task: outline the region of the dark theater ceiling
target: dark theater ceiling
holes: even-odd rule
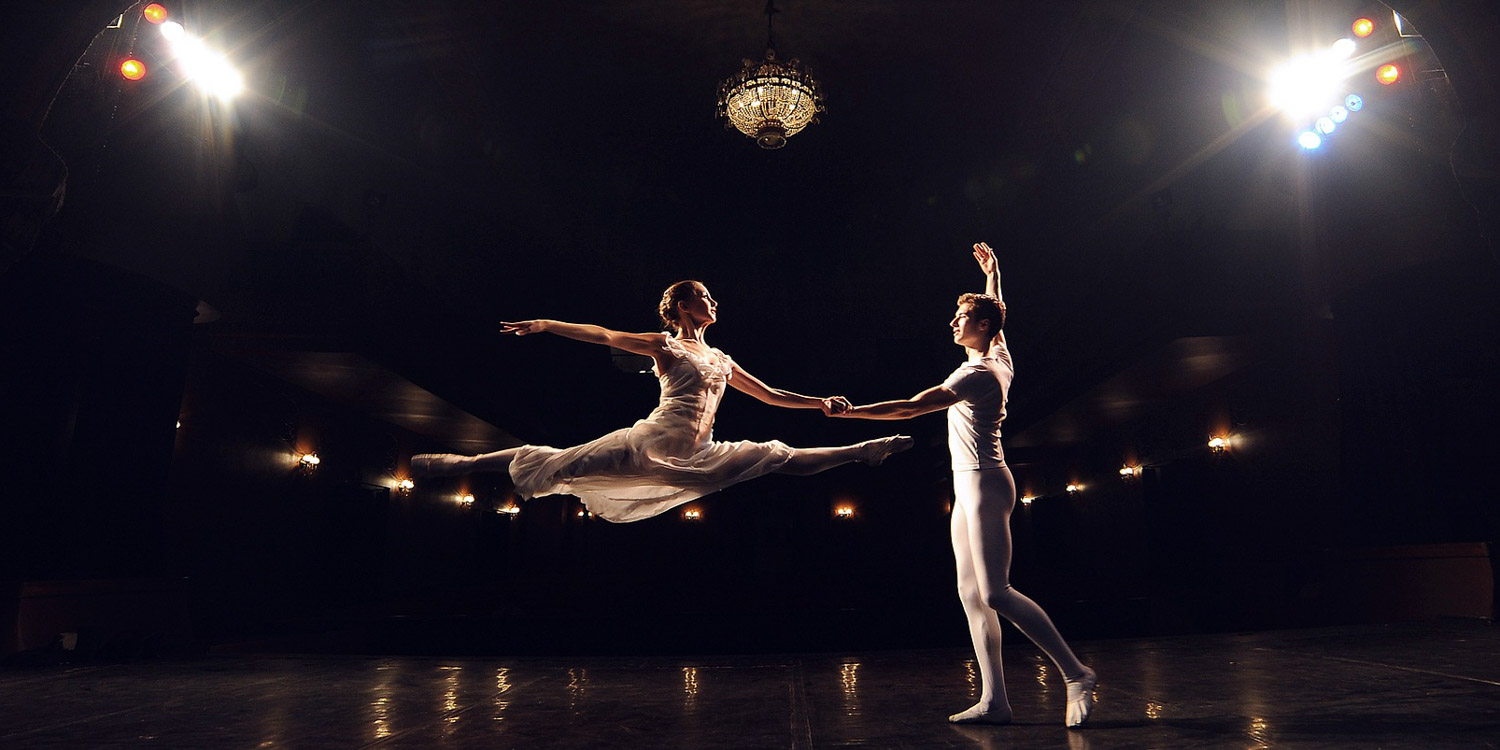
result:
[[[982,286],[967,246],[982,239],[999,248],[1018,369],[1012,429],[1038,445],[1109,414],[1108,402],[1133,408],[1234,371],[1261,350],[1237,337],[1262,335],[1279,321],[1327,319],[1332,299],[1358,284],[1449,253],[1447,234],[1471,231],[1446,163],[1453,104],[1438,84],[1377,101],[1319,154],[1300,153],[1285,122],[1264,113],[1265,71],[1292,53],[1342,37],[1362,3],[937,0],[778,0],[777,51],[805,62],[827,90],[828,113],[780,151],[764,151],[714,119],[716,84],[765,47],[764,5],[756,0],[260,2],[169,3],[245,72],[248,90],[230,106],[210,105],[166,74],[124,87],[100,70],[131,28],[103,32],[63,92],[42,134],[70,162],[70,196],[55,233],[70,251],[162,280],[213,309],[204,338],[261,368],[407,425],[453,408],[527,442],[569,443],[630,423],[653,404],[655,384],[598,348],[550,338],[500,339],[496,321],[545,316],[650,331],[660,289],[679,278],[703,279],[722,304],[710,339],[771,385],[866,400],[907,395],[942,379],[958,357],[945,328],[956,294]],[[732,397],[721,421],[721,436],[809,441],[862,436],[871,428],[780,412]],[[464,447],[507,438],[461,416],[427,431]]]

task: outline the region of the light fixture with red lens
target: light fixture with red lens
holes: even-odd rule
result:
[[[1379,83],[1386,85],[1394,84],[1400,79],[1402,70],[1398,65],[1391,63],[1387,63],[1378,67],[1376,71],[1376,78]]]
[[[1352,24],[1352,30],[1355,36],[1362,38],[1368,37],[1373,33],[1375,26],[1374,22],[1370,19],[1365,17],[1361,17]]]
[[[125,78],[133,81],[140,80],[146,76],[146,67],[141,61],[131,58],[123,61],[120,65],[120,73]]]
[[[146,21],[153,24],[160,24],[167,19],[168,13],[165,7],[156,3],[152,3],[143,8],[142,14]]]

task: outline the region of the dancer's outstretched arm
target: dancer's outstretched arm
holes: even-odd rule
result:
[[[729,381],[730,386],[767,404],[788,408],[823,409],[825,399],[807,396],[782,389],[770,387],[740,367],[738,363],[734,363],[732,376]]]
[[[824,408],[825,414],[836,417],[871,419],[874,420],[903,420],[944,409],[962,400],[958,395],[940,385],[929,388],[908,399],[886,401],[866,405],[846,406],[836,403]]]
[[[579,324],[547,319],[501,322],[501,332],[521,336],[545,332],[584,342],[606,345],[633,353],[656,358],[665,344],[665,333],[627,333],[589,324]]]

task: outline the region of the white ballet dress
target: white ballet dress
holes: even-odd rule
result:
[[[579,496],[589,511],[611,522],[631,522],[653,517],[689,501],[731,485],[775,471],[790,459],[794,450],[782,442],[713,442],[712,427],[716,411],[734,370],[729,356],[715,348],[702,355],[690,351],[674,337],[666,336],[664,348],[669,366],[656,372],[661,388],[659,404],[648,417],[590,442],[565,449],[542,446],[521,446],[508,467],[518,494],[525,498],[556,494]]]

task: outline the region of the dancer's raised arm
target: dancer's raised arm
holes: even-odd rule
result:
[[[986,294],[1000,301],[1003,309],[1003,304],[997,258],[993,250],[984,241],[973,245],[973,254],[981,269],[986,274]],[[997,332],[992,341],[992,345],[1006,345],[1004,330]]]
[[[655,358],[664,346],[665,333],[627,333],[589,324],[580,324],[548,319],[501,322],[501,332],[521,336],[539,333],[549,333],[580,341],[610,346],[633,353]]]
[[[973,245],[973,254],[986,276],[986,294],[1003,301],[1000,285],[1000,277],[997,260],[994,252],[984,241]]]
[[[825,399],[807,396],[782,389],[772,388],[743,369],[738,363],[733,363],[732,376],[729,381],[730,386],[767,404],[786,408],[819,409],[824,408]]]

